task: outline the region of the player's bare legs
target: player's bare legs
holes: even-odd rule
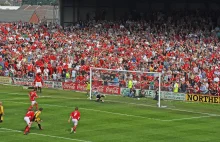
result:
[[[35,109],[38,110],[38,103],[36,102],[35,104],[31,105],[28,109],[28,110],[32,110],[35,105]]]
[[[28,109],[28,110],[32,110],[33,106],[32,104]]]
[[[37,102],[33,105],[35,105],[37,111],[38,109],[38,103]]]
[[[77,125],[74,125],[71,129],[71,133],[74,133],[72,132],[76,133],[76,131]]]
[[[76,133],[76,131],[77,125],[76,125],[72,127],[74,128],[73,129],[74,133]]]
[[[40,130],[44,130],[43,129],[41,125],[40,122],[37,122],[38,126]]]
[[[30,132],[30,127],[31,129],[32,122],[31,122],[25,127],[24,134],[24,135],[28,135],[26,134]]]
[[[41,94],[42,92],[42,88],[40,87],[38,87],[38,91],[39,89]]]
[[[0,116],[0,123],[2,123],[3,122],[2,117],[3,117],[1,113]]]
[[[34,89],[37,93],[39,87],[35,86]]]
[[[30,122],[30,124],[25,127],[24,135],[28,135],[26,134],[30,132],[30,127],[31,129],[32,122]]]

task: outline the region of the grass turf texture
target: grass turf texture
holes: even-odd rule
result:
[[[219,105],[214,104],[194,103],[190,103],[174,101],[163,101],[162,104],[166,104],[168,108],[156,108],[156,102],[151,99],[142,98],[139,100],[131,98],[126,98],[119,96],[107,96],[105,103],[99,103],[88,100],[86,94],[70,91],[43,89],[43,93],[38,95],[42,96],[37,99],[39,106],[44,108],[41,117],[43,119],[42,126],[44,130],[40,131],[36,123],[33,124],[29,135],[23,135],[23,130],[26,125],[23,118],[30,103],[29,99],[27,95],[30,90],[23,90],[22,87],[16,87],[0,85],[0,99],[3,103],[5,110],[4,122],[0,124],[0,142],[7,142],[22,141],[33,142],[46,142],[50,141],[57,142],[66,142],[70,141],[81,142],[159,142],[200,142],[219,141],[219,127],[220,123],[219,119],[220,113],[220,109]],[[70,112],[73,111],[75,106],[78,106],[81,113],[81,119],[78,126],[76,134],[70,134],[70,129],[72,125],[67,122]]]

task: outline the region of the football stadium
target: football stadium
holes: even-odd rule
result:
[[[0,0],[0,142],[93,142],[219,142],[220,109],[220,0],[214,0],[100,0]]]

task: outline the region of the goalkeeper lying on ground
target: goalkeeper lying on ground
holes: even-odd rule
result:
[[[91,98],[93,98],[93,96],[96,96],[96,101],[98,102],[102,101],[100,102],[104,102],[104,99],[101,99],[107,97],[105,95],[101,95],[98,91],[96,87],[92,93]],[[89,96],[88,100],[90,98]]]
[[[105,98],[105,95],[101,95],[98,91],[97,89],[96,89],[93,94],[94,95],[96,96],[96,101],[99,102],[104,102],[104,99],[102,98]]]
[[[40,117],[41,111],[42,113],[43,108],[39,108],[39,110],[35,112],[35,123],[36,121],[40,130],[43,130],[40,123],[42,121]]]
[[[96,101],[99,102],[104,102],[104,99],[102,98],[105,98],[105,95],[101,95],[99,92],[96,96]]]

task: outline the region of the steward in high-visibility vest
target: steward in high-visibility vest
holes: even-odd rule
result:
[[[90,82],[87,81],[86,84],[87,84],[86,88],[87,92],[87,96],[90,96]]]
[[[131,79],[128,81],[128,88],[131,89],[132,89],[133,85],[133,83]]]
[[[177,82],[174,84],[174,88],[173,91],[174,93],[178,93],[179,86]]]
[[[70,73],[68,71],[66,74],[66,79],[70,79]]]

